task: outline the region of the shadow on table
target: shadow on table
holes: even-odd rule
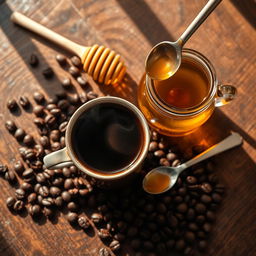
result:
[[[175,41],[170,33],[162,23],[161,21],[154,13],[148,5],[144,0],[136,1],[117,0],[117,2],[129,16],[133,21],[134,23],[144,35],[151,44],[152,46],[162,41],[168,40],[171,41]]]
[[[255,0],[248,0],[244,1],[238,0],[231,0],[231,1],[233,4],[246,19],[255,29],[256,27],[256,4]]]
[[[59,48],[54,44],[31,32],[17,25],[13,24],[10,18],[12,11],[6,2],[3,2],[0,6],[1,10],[0,21],[0,26],[2,30],[23,61],[27,66],[31,73],[42,87],[45,93],[47,93],[50,98],[57,92],[61,90],[60,82],[55,74],[55,76],[52,79],[48,80],[43,77],[42,73],[43,69],[49,67],[47,60],[41,53],[34,43],[33,43],[32,39],[39,41],[53,49],[66,55],[67,56],[71,55],[64,50]],[[29,63],[29,58],[32,53],[36,54],[40,62],[38,67],[32,68]]]

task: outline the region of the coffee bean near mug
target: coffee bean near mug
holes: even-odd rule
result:
[[[150,140],[150,135],[148,126],[146,120],[143,115],[137,107],[131,103],[123,99],[111,96],[107,96],[92,100],[82,105],[72,116],[68,124],[65,136],[66,148],[51,153],[43,158],[46,168],[51,169],[61,168],[75,164],[79,169],[89,176],[93,178],[104,187],[115,187],[123,184],[131,179],[140,169],[143,161],[146,157]]]

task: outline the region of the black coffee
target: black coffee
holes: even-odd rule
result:
[[[123,169],[129,165],[135,160],[139,153],[142,145],[142,137],[141,126],[136,115],[120,105],[109,103],[101,103],[89,109],[79,117],[72,131],[72,143],[76,156],[82,164],[94,170],[104,172],[115,172]]]

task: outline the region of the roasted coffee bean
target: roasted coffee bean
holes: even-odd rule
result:
[[[16,163],[15,161],[14,168],[14,169],[18,175],[21,175],[25,169],[24,166],[21,161],[17,161]]]
[[[127,232],[127,236],[130,237],[135,237],[138,233],[138,228],[136,227],[131,227],[129,228],[128,228]]]
[[[60,116],[61,114],[61,110],[58,108],[54,108],[49,111],[50,113],[51,114],[56,117]]]
[[[164,155],[165,157],[165,154],[163,150],[158,150],[154,152],[154,156],[158,157],[159,158],[163,157]]]
[[[52,151],[56,151],[61,149],[61,146],[59,142],[53,142],[51,145],[51,147]]]
[[[144,247],[146,251],[150,251],[154,249],[154,245],[149,241],[144,241],[143,243],[143,247]]]
[[[102,222],[103,218],[102,214],[98,213],[94,213],[91,215],[91,220],[96,224],[100,224],[98,223]]]
[[[48,207],[44,207],[43,212],[43,213],[47,218],[51,218],[54,214],[54,213],[53,209],[52,209]]]
[[[203,239],[205,239],[207,237],[205,232],[202,231],[198,231],[196,234],[198,238]]]
[[[99,252],[99,256],[110,256],[110,254],[108,250],[106,249],[108,248],[100,248]]]
[[[61,136],[60,140],[60,144],[61,148],[64,148],[66,145],[65,141],[65,137],[63,136]]]
[[[98,97],[98,94],[92,91],[89,91],[87,94],[87,99],[90,100],[94,99]]]
[[[58,101],[58,99],[56,95],[53,96],[47,100],[47,103],[50,104],[56,104]]]
[[[22,158],[25,159],[25,153],[27,149],[26,147],[20,147],[19,150],[19,152]]]
[[[51,127],[56,123],[56,117],[50,114],[46,115],[46,116],[44,120],[47,125]]]
[[[39,189],[38,193],[43,197],[47,197],[49,194],[49,190],[47,186],[41,186]]]
[[[26,146],[30,146],[34,144],[34,138],[30,135],[29,134],[25,135],[25,137],[23,138],[23,142]]]
[[[46,108],[49,112],[50,111],[57,108],[57,105],[52,103],[51,104],[47,104]]]
[[[80,99],[77,93],[76,94],[70,95],[69,94],[67,98],[70,103],[70,104],[74,105],[78,105],[80,103]]]
[[[53,205],[54,203],[54,202],[53,198],[49,197],[45,197],[47,198],[43,198],[42,201],[42,205],[49,207]]]
[[[159,164],[162,166],[170,166],[170,165],[169,161],[165,158],[161,158],[159,161]]]
[[[81,59],[77,56],[73,56],[73,58],[72,56],[70,60],[73,65],[79,68],[82,64],[81,61]]]
[[[36,153],[36,157],[41,158],[45,156],[45,151],[42,145],[36,144],[34,147]]]
[[[71,194],[67,191],[63,191],[61,195],[62,199],[66,202],[69,202],[71,199]]]
[[[203,203],[208,204],[212,202],[212,199],[209,195],[203,194],[200,199],[202,202]]]
[[[28,207],[28,211],[31,216],[38,216],[41,212],[41,207],[37,204],[33,204],[35,205],[31,205]]]
[[[27,150],[26,148],[24,155],[26,160],[34,160],[36,157],[36,153],[34,149],[32,149],[28,148]]]
[[[15,99],[10,99],[12,100],[8,100],[7,104],[7,108],[11,111],[15,111],[18,107],[18,105]]]
[[[77,79],[76,79],[80,86],[84,87],[83,88],[87,85],[87,81],[81,76],[78,76]]]
[[[207,210],[206,215],[207,220],[211,222],[215,221],[216,217],[214,213],[215,212],[209,211],[208,212]]]
[[[90,227],[90,223],[88,219],[85,217],[79,217],[78,219],[78,223],[80,227],[84,229],[88,229]]]
[[[89,190],[87,189],[79,189],[79,193],[82,197],[86,196],[89,192]]]
[[[110,238],[111,236],[110,232],[106,229],[102,229],[104,228],[98,230],[98,236],[103,240]]]
[[[66,112],[68,116],[72,116],[75,112],[77,108],[75,106],[71,105],[70,105],[66,111]]]
[[[37,56],[37,54],[36,56],[33,52],[30,56],[29,60],[29,64],[33,67],[34,67],[38,66],[39,62],[39,60]]]
[[[35,105],[33,108],[33,113],[38,117],[40,117],[44,115],[44,107],[40,105]],[[34,122],[35,124],[35,119]]]
[[[213,193],[212,196],[212,198],[213,202],[218,203],[219,203],[223,200],[222,199],[221,195],[217,193]]]
[[[33,190],[33,188],[31,184],[26,182],[23,182],[20,187],[21,187],[21,190],[22,188],[25,192],[29,192]]]
[[[61,82],[62,87],[65,89],[70,89],[72,87],[72,83],[70,78],[64,78]]]
[[[40,92],[34,92],[33,96],[33,100],[34,99],[36,103],[40,104],[44,103],[45,99],[45,96]]]
[[[44,205],[42,203],[43,197],[40,195],[38,195],[37,197],[37,201],[40,205]]]
[[[15,183],[17,180],[16,176],[14,171],[10,170],[6,172],[5,173],[5,180],[6,180],[10,183]]]
[[[204,251],[205,250],[207,246],[207,242],[204,240],[200,240],[202,241],[199,241],[198,245],[198,249],[201,251]]]
[[[18,189],[16,189],[15,194],[16,198],[20,200],[23,200],[25,197],[26,192],[22,189],[20,188]]]
[[[206,206],[205,205],[201,203],[197,203],[195,206],[196,213],[197,212],[200,214],[204,214],[206,211]]]
[[[212,191],[212,186],[208,183],[203,183],[201,186],[201,190],[206,193],[211,193]]]
[[[196,177],[192,176],[187,176],[186,180],[188,184],[192,185],[197,183],[197,181]]]
[[[23,210],[24,208],[24,202],[20,200],[18,200],[14,203],[13,208],[13,210],[18,212]]]
[[[120,248],[121,247],[119,241],[115,240],[114,240],[109,244],[109,248],[113,251],[118,251]]]
[[[156,210],[160,213],[166,213],[167,212],[167,208],[166,208],[165,204],[161,203],[158,203],[156,207]]]
[[[39,189],[42,185],[38,183],[34,186],[34,191],[37,193],[39,193]]]
[[[69,168],[68,167],[64,167],[62,170],[64,176],[68,178],[71,176],[71,172]]]
[[[177,159],[177,155],[174,153],[171,152],[167,154],[166,157],[169,161],[173,161]]]
[[[181,251],[184,250],[185,246],[185,243],[183,239],[181,239],[175,242],[175,248],[177,251]]]
[[[119,241],[120,242],[125,240],[126,236],[124,234],[120,233],[116,233],[114,236],[114,239]],[[115,230],[113,228],[113,227],[109,229],[107,228],[109,231],[115,232]]]
[[[59,101],[57,105],[59,109],[63,110],[62,111],[67,109],[69,106],[69,102],[67,101],[69,100],[63,99]]]
[[[6,165],[0,164],[0,175],[4,175],[8,170],[8,166]]]
[[[59,125],[59,130],[61,133],[65,133],[68,123],[67,121],[63,122]]]
[[[156,141],[152,141],[151,143],[150,141],[149,147],[149,151],[152,152],[156,151],[158,148],[158,143]]]
[[[43,76],[47,79],[51,79],[54,75],[54,72],[52,68],[50,67],[45,68],[42,72]]]
[[[59,177],[55,178],[52,182],[52,185],[57,186],[59,187],[63,185],[64,181],[63,178]]]
[[[64,184],[64,188],[67,190],[68,190],[74,187],[74,184],[73,179],[69,178],[65,180]]]
[[[39,139],[40,144],[45,148],[48,148],[50,145],[49,138],[46,136],[41,136]]]
[[[78,205],[74,202],[70,202],[67,204],[67,208],[72,212],[77,212],[78,210]]]
[[[177,206],[177,211],[181,213],[185,213],[187,211],[188,207],[186,203],[182,203],[178,205]]]
[[[190,229],[192,231],[198,231],[199,229],[198,225],[195,223],[189,223],[188,225],[188,229]]]
[[[198,216],[197,216],[195,221],[196,221],[197,224],[201,225],[205,222],[205,218],[204,215],[200,215]]]
[[[21,96],[19,99],[19,104],[25,109],[29,107],[30,106],[30,102],[28,98],[25,96]]]
[[[54,170],[45,169],[43,173],[46,179],[51,179],[55,174]]]
[[[130,241],[132,242],[130,243],[132,248],[135,250],[138,250],[141,246],[141,241],[138,239],[134,239]]]
[[[34,193],[29,194],[27,198],[28,203],[32,204],[36,201],[37,197],[36,193],[32,192]]]
[[[13,197],[8,197],[6,200],[6,204],[8,208],[12,209],[16,201],[17,200]]]
[[[194,233],[190,231],[186,231],[188,232],[185,232],[184,237],[187,242],[192,243],[195,241],[196,237]]]
[[[59,141],[60,137],[60,131],[58,130],[52,130],[50,133],[50,139],[55,142]]]
[[[44,120],[43,119],[38,117],[39,118],[35,118],[33,121],[35,125],[39,128],[43,128],[45,124]]]
[[[57,54],[55,58],[58,63],[62,66],[64,66],[67,62],[67,60],[65,56],[61,54]]]
[[[5,126],[7,130],[11,133],[14,133],[16,131],[17,127],[14,121],[10,120],[9,120],[5,122]]]
[[[59,197],[56,197],[54,201],[56,206],[58,207],[62,207],[63,205],[63,200],[61,196],[57,196]]]
[[[28,181],[26,180],[31,181],[32,179],[33,176],[34,178],[34,173],[33,169],[29,168],[27,169],[23,172],[22,176],[25,181]]]
[[[80,71],[77,67],[73,66],[71,66],[70,68],[69,66],[68,72],[74,77],[75,77],[79,76],[80,72]]]
[[[15,131],[14,136],[17,140],[18,141],[22,141],[26,134],[24,130],[21,128],[19,128]]]
[[[176,167],[180,165],[181,163],[179,159],[175,159],[172,163],[171,167],[172,165],[172,167]]]
[[[61,192],[60,188],[56,187],[57,186],[53,186],[49,188],[51,189],[49,190],[51,195],[54,197],[56,197],[60,195],[61,193]]]
[[[71,223],[75,223],[78,219],[78,217],[77,213],[73,212],[69,212],[67,215],[67,220]]]
[[[86,103],[88,100],[87,94],[84,92],[82,92],[79,96],[80,100],[82,104]]]

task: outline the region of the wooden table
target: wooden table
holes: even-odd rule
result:
[[[79,43],[90,46],[96,43],[106,45],[120,53],[128,66],[128,86],[124,88],[116,87],[103,88],[93,84],[94,89],[101,94],[119,95],[135,102],[136,86],[143,74],[145,57],[152,46],[162,40],[174,40],[180,35],[206,2],[202,0],[180,0],[164,1],[142,0],[135,1],[117,0],[93,0],[83,1],[79,0],[5,1],[0,0],[0,11],[0,116],[2,124],[0,128],[1,142],[0,161],[9,165],[18,157],[17,142],[5,129],[3,123],[8,119],[14,119],[6,107],[6,99],[17,98],[23,94],[31,97],[32,92],[39,90],[50,96],[61,88],[60,80],[64,75],[63,70],[56,64],[55,57],[56,52],[66,53],[57,47],[37,36],[12,24],[9,19],[11,13],[15,10],[21,12],[61,34]],[[256,58],[255,42],[256,38],[256,5],[254,0],[241,1],[240,0],[223,1],[185,46],[199,51],[209,58],[216,68],[219,81],[234,84],[238,90],[238,98],[231,104],[217,110],[212,118],[196,134],[183,139],[192,145],[198,140],[209,145],[218,141],[231,130],[239,132],[244,138],[244,145],[216,157],[216,166],[218,174],[227,188],[227,194],[218,215],[217,221],[211,237],[209,249],[205,256],[256,256],[256,246],[255,242],[256,232],[256,170],[255,166],[256,152],[255,92]],[[72,229],[65,219],[60,216],[57,223],[46,222],[42,225],[34,223],[29,216],[20,217],[10,214],[5,205],[5,199],[15,191],[1,178],[0,212],[0,255],[6,256],[11,255],[97,255],[101,244],[99,238],[87,236],[84,232]],[[34,134],[34,127],[30,125],[32,115],[24,114],[15,116],[16,123],[20,126],[26,127],[27,132]],[[43,78],[40,70],[47,65],[52,66],[58,75],[53,81],[49,82]],[[40,57],[40,68],[32,69],[28,64],[28,58],[33,51]]]

